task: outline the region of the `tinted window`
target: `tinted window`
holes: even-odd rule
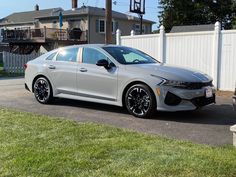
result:
[[[56,59],[57,61],[61,61],[76,62],[77,60],[78,48],[71,48],[69,49],[61,49],[58,54]]]
[[[84,48],[83,51],[83,63],[94,64],[98,63],[96,62],[102,59],[107,59],[107,57],[103,54],[97,50],[90,48]]]
[[[53,53],[46,58],[46,60],[53,60],[53,59],[57,53],[58,52],[55,52]]]
[[[156,63],[157,61],[155,59],[148,55],[138,50],[132,48],[124,47],[104,47],[103,49],[107,51],[112,57],[116,59],[119,63],[124,64],[139,64],[152,63]]]

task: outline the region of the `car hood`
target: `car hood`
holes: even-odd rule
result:
[[[126,69],[140,74],[141,73],[145,74],[146,75],[151,75],[167,79],[168,80],[180,81],[187,82],[208,82],[212,81],[212,78],[206,74],[196,70],[183,68],[184,67],[180,67],[164,64],[136,64],[134,65],[126,65]]]

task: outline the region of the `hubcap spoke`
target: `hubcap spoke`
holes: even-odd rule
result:
[[[37,80],[34,86],[35,93],[35,97],[41,102],[43,102],[47,100],[49,98],[50,94],[50,90],[48,82],[44,81],[46,80],[41,79],[39,80]]]
[[[149,95],[146,90],[140,87],[136,87],[131,90],[130,91],[127,98],[128,107],[132,113],[133,112],[136,115],[142,116],[147,113],[150,108],[150,104],[151,100]]]

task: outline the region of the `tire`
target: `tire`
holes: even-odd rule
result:
[[[130,114],[131,114],[136,117],[141,118],[150,118],[150,117],[154,112],[156,108],[156,101],[155,96],[151,89],[146,85],[142,84],[137,84],[132,86],[127,90],[127,91],[125,95],[125,103],[126,107]]]
[[[51,102],[52,102],[53,98],[52,88],[50,83],[46,78],[42,77],[41,77],[37,79],[34,84],[34,95],[37,101],[42,104],[47,104]]]

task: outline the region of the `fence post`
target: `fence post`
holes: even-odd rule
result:
[[[214,84],[216,87],[216,89],[219,89],[220,85],[220,64],[219,66],[221,58],[220,55],[219,51],[220,49],[220,40],[221,30],[221,26],[220,22],[216,22],[215,25],[213,42],[213,62],[212,60],[213,66],[212,71],[212,75],[214,79]]]
[[[131,36],[135,36],[135,31],[133,29],[131,32]]]
[[[116,45],[121,45],[121,30],[119,29],[117,29],[116,34]]]
[[[3,51],[3,69],[5,72],[6,68],[6,53],[7,52]]]
[[[162,25],[161,24],[160,31],[160,52],[159,50],[160,55],[161,56],[159,56],[161,61],[164,63],[166,63],[165,54],[164,55],[165,51],[165,46],[164,42],[166,41],[164,41],[165,35],[165,27]]]

